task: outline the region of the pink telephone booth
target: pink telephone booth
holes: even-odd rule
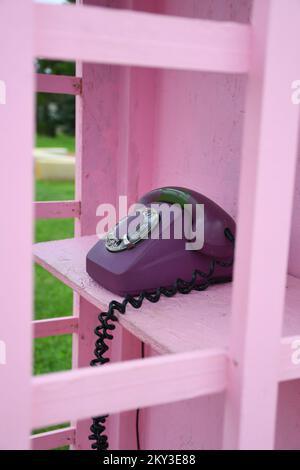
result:
[[[5,449],[50,449],[70,444],[73,449],[90,449],[89,433],[91,417],[108,413],[107,430],[111,449],[136,449],[136,412],[139,408],[139,436],[141,449],[300,449],[300,174],[297,170],[300,98],[300,1],[294,0],[84,0],[75,5],[46,5],[27,0],[1,0],[0,5],[0,88],[1,156],[0,197],[2,204],[0,283],[1,303],[1,351],[0,448]],[[116,296],[91,280],[85,269],[86,253],[96,243],[97,207],[102,203],[118,205],[119,195],[127,195],[131,204],[152,188],[180,185],[201,192],[224,208],[237,222],[234,282],[211,287],[207,290],[143,305],[139,311],[131,308],[121,317],[110,350],[111,364],[97,368],[88,367],[93,355],[97,317]],[[34,91],[76,94],[76,196],[74,201],[33,202],[32,150],[34,131]],[[33,260],[74,290],[74,316],[32,322],[32,264]],[[34,337],[73,334],[73,370],[32,377],[32,341]],[[76,218],[75,238],[31,245],[34,218]],[[77,60],[76,77],[34,75],[34,59]],[[70,422],[69,427],[30,436],[33,429]],[[141,341],[146,347],[141,358]]]

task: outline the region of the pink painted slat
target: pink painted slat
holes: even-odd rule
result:
[[[116,363],[102,368],[83,368],[71,371],[44,375],[33,378],[33,417],[32,427],[36,428],[61,422],[71,419],[81,419],[96,413],[100,414],[113,413],[178,401],[221,392],[225,390],[227,383],[227,370],[229,359],[225,350],[208,350],[163,356],[140,360],[135,360]]]
[[[279,385],[277,416],[276,421],[276,426],[275,449],[282,450],[300,450],[300,431],[299,427],[300,405],[299,395],[300,393],[300,381],[291,380]]]
[[[111,67],[106,65],[77,63],[77,76],[82,76],[85,85],[81,96],[76,96],[76,198],[81,200],[81,217],[75,221],[75,232],[76,236],[94,233],[97,222],[96,209],[101,202],[109,202],[115,204],[117,194],[120,190],[117,180],[116,174],[119,158],[126,162],[125,147],[121,153],[122,144],[118,144],[119,134],[125,126],[117,124],[122,120],[126,122],[131,119],[124,106],[117,104],[123,100],[123,88],[126,84],[124,79],[128,68]],[[74,313],[79,316],[79,328],[78,335],[73,335],[73,367],[81,367],[88,366],[93,355],[95,338],[94,329],[98,321],[99,309],[88,302],[82,297],[75,296]],[[140,347],[136,348],[135,355],[133,353],[137,340],[131,336],[124,341],[129,334],[125,331],[118,329],[110,349],[111,360],[116,361],[138,357],[140,353]],[[135,419],[135,413],[126,413],[122,416],[115,414],[109,418],[107,428],[111,449],[121,448],[135,448],[136,440],[134,433],[126,433],[127,443],[125,447],[120,442],[120,426],[129,419]],[[76,423],[76,449],[90,449],[91,443],[88,438],[91,419],[86,419]],[[129,1],[118,1],[118,8],[125,7]],[[106,155],[110,157],[109,172],[108,172]],[[107,123],[111,123],[109,132],[107,132]],[[103,138],[99,140],[99,131]],[[130,439],[131,447],[127,445]],[[116,82],[118,91],[116,94]]]
[[[134,67],[125,67],[120,71],[122,87],[120,91],[122,102],[119,113],[119,129],[115,131],[120,143],[118,157],[118,188],[119,194],[126,194],[128,197],[128,205],[136,202],[141,195],[152,189],[153,143],[153,133],[155,118],[155,105],[156,101],[155,90],[155,80],[157,76],[157,70],[150,70],[146,68]]]
[[[37,338],[42,337],[55,336],[69,334],[73,334],[78,331],[78,317],[61,317],[57,318],[33,321],[34,337]]]
[[[74,95],[79,95],[81,92],[82,82],[80,77],[68,76],[59,75],[41,74],[36,74],[36,92],[53,93],[65,94]]]
[[[248,81],[244,143],[242,159],[238,218],[239,224],[234,279],[232,327],[230,349],[231,362],[229,388],[227,395],[224,448],[245,449],[273,449],[277,398],[278,366],[280,358],[279,340],[282,326],[290,226],[298,130],[299,108],[291,103],[291,84],[300,71],[299,53],[294,45],[299,41],[300,4],[298,0],[290,0],[288,7],[284,0],[268,0],[254,2],[252,62]]]
[[[83,127],[83,124],[91,124],[91,120],[92,112],[89,119],[83,119],[83,102],[85,106],[86,111],[88,102],[82,95],[76,96],[76,158],[75,181],[75,197],[81,201],[81,206],[83,209],[82,218],[75,219],[75,237],[80,236],[83,231],[87,229],[86,222],[93,211],[92,194],[95,198],[95,194],[92,185],[86,185],[87,179],[84,175],[89,175],[88,181],[92,177],[98,177],[98,171],[93,170],[89,171],[89,159],[87,154],[83,161],[83,142],[86,137],[82,135],[87,127]],[[93,331],[97,318],[98,313],[94,306],[91,305],[74,292],[73,299],[73,315],[78,318],[79,325],[78,334],[72,337],[72,368],[88,366],[90,360],[93,352]],[[79,421],[74,420],[72,423],[76,430],[76,438],[73,449],[80,450],[90,449],[89,430],[92,422],[90,418]],[[76,75],[80,76],[82,81],[82,63],[77,61],[76,64]],[[93,89],[98,80],[96,80],[92,87],[86,87]],[[82,0],[77,0],[77,4],[82,3]],[[94,141],[90,142],[93,146]],[[82,92],[86,91],[86,88]]]
[[[156,88],[157,69],[153,69],[138,67],[119,67],[120,99],[118,126],[114,131],[119,147],[117,158],[117,166],[118,170],[117,181],[118,194],[127,194],[129,204],[136,202],[141,194],[145,193],[152,188],[153,144],[153,132],[157,109],[155,92]],[[135,450],[137,445],[135,432],[136,410],[112,416],[108,421],[108,428],[110,445],[115,449],[131,449]],[[111,352],[113,360],[127,360],[141,357],[141,344],[138,338],[129,333],[126,329],[120,328],[116,331],[117,335]],[[157,2],[151,0],[143,3],[133,0],[124,0],[118,7],[131,10],[147,8],[149,12],[155,12],[157,8]],[[140,429],[140,435],[146,435],[141,422]]]
[[[75,440],[75,427],[67,427],[67,428],[51,431],[34,435],[31,438],[31,450],[48,450],[70,445],[74,444]]]
[[[59,6],[35,5],[36,29],[35,33],[36,55],[58,59],[80,59],[89,62],[158,67],[238,73],[248,72],[249,62],[250,38],[250,26],[234,23],[217,22],[204,20],[194,20],[135,12],[129,12],[98,7],[78,6]]]
[[[114,413],[144,407],[173,402],[196,397],[220,392],[224,390],[227,384],[227,363],[229,359],[224,350],[207,350],[153,358],[141,360],[128,361],[114,364],[101,368],[84,368],[62,373],[49,374],[33,378],[33,421],[32,426],[35,428],[59,423],[69,419],[81,419],[94,414]]]
[[[76,293],[74,296],[74,314],[78,320],[78,329],[77,334],[73,335],[72,340],[72,364],[74,369],[85,367],[89,366],[91,360],[94,356],[95,340],[95,336],[94,331],[95,327],[98,323],[99,310]],[[88,438],[90,433],[91,419],[90,415],[88,418],[81,421],[72,423],[76,428],[76,439],[74,445],[76,450],[86,450],[91,448],[91,442]]]
[[[212,350],[203,352],[195,352],[151,358],[142,360],[135,360],[112,364],[106,367],[90,368],[84,368],[62,373],[50,374],[33,378],[33,406],[32,427],[36,428],[65,421],[69,419],[78,419],[98,414],[114,413],[137,408],[171,402],[194,397],[224,391],[226,384],[227,359],[223,350]]]
[[[78,218],[80,215],[80,201],[49,201],[45,202],[34,202],[35,217],[36,219],[73,218]]]
[[[214,347],[229,347],[232,284],[224,285],[213,286],[204,293],[193,292],[186,296],[177,296],[171,299],[163,299],[157,304],[144,303],[143,307],[137,311],[129,306],[127,315],[120,316],[120,323],[133,334],[152,346],[155,350],[161,353],[170,353]],[[86,272],[85,265],[86,253],[98,240],[96,236],[86,236],[72,239],[40,243],[34,246],[34,258],[38,263],[100,310],[105,310],[112,299],[121,300],[119,297],[104,289],[90,278]],[[300,335],[300,280],[292,276],[288,276],[286,283],[286,296],[283,335],[285,337]],[[271,319],[269,329],[273,326]],[[185,328],[181,327],[184,322]]]
[[[0,80],[5,83],[6,93],[5,104],[0,99],[1,157],[1,173],[0,196],[2,211],[2,220],[0,234],[0,288],[1,310],[0,340],[6,351],[6,364],[2,364],[4,357],[0,361],[0,377],[1,389],[0,412],[1,419],[0,434],[0,449],[29,449],[31,398],[30,378],[32,369],[31,362],[32,273],[32,186],[32,156],[34,115],[33,114],[33,92],[34,88],[33,71],[33,4],[31,0],[1,0],[0,5],[0,55],[1,59],[0,72]],[[14,286],[12,291],[12,281]]]

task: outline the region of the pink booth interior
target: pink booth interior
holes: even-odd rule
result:
[[[116,203],[119,195],[127,194],[131,203],[154,187],[177,185],[195,189],[215,201],[233,216],[238,225],[237,262],[233,292],[234,298],[231,305],[231,285],[164,303],[158,320],[154,305],[132,315],[118,330],[111,354],[114,360],[140,358],[140,339],[146,342],[146,357],[162,357],[166,353],[184,353],[222,348],[242,364],[242,372],[235,374],[233,358],[226,373],[224,390],[174,402],[141,406],[140,423],[141,446],[145,449],[196,449],[255,448],[300,449],[300,369],[282,375],[278,382],[279,343],[290,348],[291,341],[280,340],[280,335],[290,339],[300,335],[300,154],[298,143],[299,125],[296,107],[286,100],[290,95],[290,85],[285,95],[282,87],[300,77],[300,63],[293,68],[297,53],[282,52],[281,45],[288,48],[295,40],[296,22],[294,18],[300,11],[296,1],[266,0],[264,6],[250,0],[84,0],[82,4],[140,11],[185,18],[240,23],[247,26],[252,20],[260,50],[250,39],[249,66],[240,61],[234,72],[199,70],[195,67],[157,67],[132,66],[104,63],[78,62],[76,75],[82,79],[82,92],[77,95],[77,159],[75,215],[76,219],[76,238],[94,235],[97,222],[96,208],[101,202]],[[79,238],[76,246],[69,241],[62,245],[42,244],[34,248],[35,260],[75,290],[74,317],[79,317],[74,336],[74,367],[87,367],[92,355],[94,337],[92,332],[100,306],[106,303],[105,293],[99,298],[82,273],[76,271],[91,240]],[[110,416],[108,428],[112,448],[136,449],[135,411],[120,407],[123,413]],[[88,433],[89,419],[78,419],[61,441],[34,441],[33,448],[49,447],[49,442],[71,443],[78,449],[89,448]],[[41,31],[49,20],[50,7],[39,6],[38,16],[40,27],[35,36],[35,54],[55,56],[55,44],[48,47]],[[67,273],[55,250],[74,260],[73,273]],[[39,418],[36,410],[34,424],[49,424]],[[291,293],[282,316],[285,292]],[[32,428],[32,418],[24,412],[24,420]],[[222,62],[222,49],[216,52],[216,62]],[[8,390],[2,405],[12,403]],[[1,445],[12,446],[9,438],[3,437]],[[7,422],[13,419],[9,411],[4,411]],[[29,390],[27,400],[39,396]],[[20,438],[19,447],[26,447],[26,440]],[[17,386],[26,383],[26,374]],[[288,290],[284,285],[289,274]],[[152,42],[163,40],[157,35]],[[43,388],[36,382],[36,391]],[[195,296],[204,297],[196,302]],[[152,395],[150,390],[141,393]]]

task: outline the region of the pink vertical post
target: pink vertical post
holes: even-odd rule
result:
[[[78,65],[77,75],[82,77],[82,96],[77,98],[77,151],[76,198],[81,201],[81,215],[76,227],[76,236],[94,234],[99,217],[95,214],[99,203],[112,203],[118,210],[118,195],[128,195],[128,203],[135,202],[139,194],[143,193],[146,186],[149,190],[150,173],[152,150],[152,137],[153,77],[154,71],[115,66],[83,63]],[[79,317],[79,331],[74,340],[74,366],[84,367],[88,365],[93,355],[95,336],[93,331],[97,323],[98,310],[82,298],[76,298],[76,313]],[[135,424],[135,412],[130,411],[121,415],[110,416],[107,426],[109,436],[110,448],[136,449]],[[112,360],[128,359],[140,356],[141,350],[139,341],[120,327],[115,331],[110,353]],[[76,440],[76,449],[90,448],[91,443],[88,439],[90,419],[77,423]],[[101,0],[85,0],[81,3],[89,5],[102,6],[108,3]],[[123,0],[117,3],[118,8],[129,8],[133,6],[131,0]],[[138,102],[138,111],[135,109]]]
[[[92,64],[82,64],[83,89],[82,97],[78,99],[77,118],[78,116],[77,130],[78,144],[76,182],[77,197],[81,200],[81,215],[76,228],[76,235],[86,235],[95,233],[98,219],[96,215],[96,209],[100,203],[110,203],[116,205],[118,184],[116,168],[119,150],[117,145],[119,129],[118,111],[119,107],[117,90],[120,88],[121,72],[119,68]],[[82,298],[75,296],[75,310],[79,318],[79,330],[74,343],[74,366],[82,367],[88,366],[93,356],[95,338],[94,329],[98,322],[99,310]],[[91,419],[81,421],[77,424],[76,439],[76,449],[90,449],[91,443],[88,438]],[[110,417],[107,423],[107,427],[109,434],[110,448],[118,448],[120,435],[120,417],[116,415]],[[121,329],[117,327],[110,353],[111,358],[120,360],[123,356],[122,345],[122,339],[125,334]]]
[[[1,344],[0,373],[1,392],[0,409],[1,422],[0,431],[0,449],[29,449],[31,412],[30,390],[31,366],[32,266],[31,248],[32,244],[32,175],[33,107],[33,55],[32,34],[33,30],[32,1],[1,0],[0,5],[0,82],[2,86],[2,96],[0,100],[1,155],[2,175],[0,188],[1,216],[0,247],[1,245],[0,282],[1,316],[0,337]]]
[[[76,225],[76,236],[82,236],[96,233],[96,226],[99,219],[95,213],[100,202],[113,204],[117,207],[117,196],[120,192],[118,163],[122,160],[125,165],[127,154],[122,136],[122,124],[120,116],[127,118],[124,114],[124,95],[126,84],[125,79],[127,72],[125,67],[82,63],[78,63],[77,70],[77,75],[82,76],[82,96],[77,98],[77,130],[76,134],[77,146],[76,196],[81,202],[81,216]],[[97,317],[100,312],[85,300],[75,296],[75,312],[79,317],[79,329],[73,344],[73,365],[80,367],[88,366],[93,356],[95,338],[94,329],[98,322]],[[112,360],[119,360],[131,354],[130,348],[124,346],[125,339],[129,334],[118,328],[114,334],[114,341],[110,353]],[[107,428],[111,449],[120,448],[121,424],[120,414],[109,417]],[[76,430],[76,449],[90,449],[91,443],[88,439],[91,420],[87,419],[77,423]],[[104,5],[101,0],[89,0],[81,3],[92,5]],[[127,419],[133,412],[122,415]],[[121,174],[122,182],[125,174]]]
[[[114,115],[116,108],[112,98],[104,100],[104,96],[113,96],[114,81],[117,80],[117,71],[107,66],[78,63],[77,68],[77,74],[82,76],[82,96],[77,98],[76,103],[77,107],[76,142],[77,153],[76,172],[76,196],[81,202],[81,217],[76,223],[75,237],[96,233],[97,218],[96,213],[97,206],[102,202],[115,203],[115,189],[114,178],[115,172],[111,169],[116,159],[116,145],[113,138],[113,128],[108,129],[106,125],[107,120],[111,119],[111,126],[115,125],[116,119]],[[73,348],[73,367],[87,367],[93,356],[95,338],[94,329],[97,324],[98,309],[79,296],[75,295],[75,315],[79,315],[79,324],[78,335],[74,335]],[[87,419],[76,423],[76,449],[90,449],[91,443],[88,439],[91,420]],[[105,105],[100,105],[103,99]]]
[[[300,4],[298,0],[287,2],[283,0],[255,1],[253,16],[252,62],[248,81],[246,111],[239,200],[238,233],[234,279],[232,331],[230,349],[231,360],[225,417],[224,448],[245,449],[273,449],[276,414],[279,349],[283,312],[293,192],[293,186],[296,158],[299,106],[292,105],[291,94],[291,83],[299,76],[300,70],[299,52],[295,46],[300,40],[299,26]]]
[[[91,168],[91,154],[88,153],[86,145],[87,139],[85,129],[89,122],[90,122],[85,113],[87,106],[86,95],[76,96],[76,196],[81,203],[81,217],[75,221],[75,236],[82,236],[88,234],[94,233],[92,224],[93,212],[95,213],[93,197],[94,195],[92,187],[89,183],[89,179]],[[88,366],[93,354],[93,345],[94,335],[93,330],[97,322],[97,309],[92,305],[75,293],[74,296],[74,315],[79,317],[78,328],[77,334],[73,335],[73,368]],[[87,419],[76,422],[75,440],[75,448],[78,450],[85,450],[90,449],[91,444],[88,438],[90,431],[91,419]],[[76,65],[76,72],[77,76],[83,77],[83,64],[79,61]],[[96,179],[99,175],[94,167],[93,174]]]
[[[117,93],[119,82],[119,68],[85,63],[78,65],[78,72],[82,72],[82,96],[77,98],[77,159],[76,182],[76,196],[81,202],[81,216],[76,225],[76,236],[82,236],[96,233],[96,227],[98,219],[96,215],[96,209],[100,203],[116,204],[116,171],[114,167],[117,161]],[[80,297],[75,296],[75,311],[79,318],[79,330],[73,345],[74,366],[83,367],[88,365],[93,357],[93,353],[95,340],[94,329],[98,322],[97,318],[99,310]],[[87,419],[77,423],[76,432],[76,449],[89,449],[92,443],[88,439],[91,420]],[[116,417],[111,417],[109,421],[111,430],[110,446],[115,448],[114,439],[117,438],[117,430]],[[115,336],[114,349],[118,348],[118,332]]]

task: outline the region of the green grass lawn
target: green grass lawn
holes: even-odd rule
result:
[[[75,152],[75,138],[76,137],[67,135],[61,134],[58,135],[54,137],[39,135],[36,136],[36,147],[41,148],[41,147],[48,148],[65,148],[67,149],[69,153],[74,154]]]
[[[72,291],[66,286],[38,265],[35,265],[35,319],[55,318],[53,317],[72,315]],[[43,338],[35,339],[34,356],[34,373],[37,374],[69,369],[71,366],[71,335]],[[35,228],[35,236],[36,242],[67,238],[73,237],[74,222],[73,219],[53,219],[51,220],[37,220]],[[74,183],[70,181],[37,181],[36,186],[36,200],[40,201],[55,200],[65,200],[74,198]]]

